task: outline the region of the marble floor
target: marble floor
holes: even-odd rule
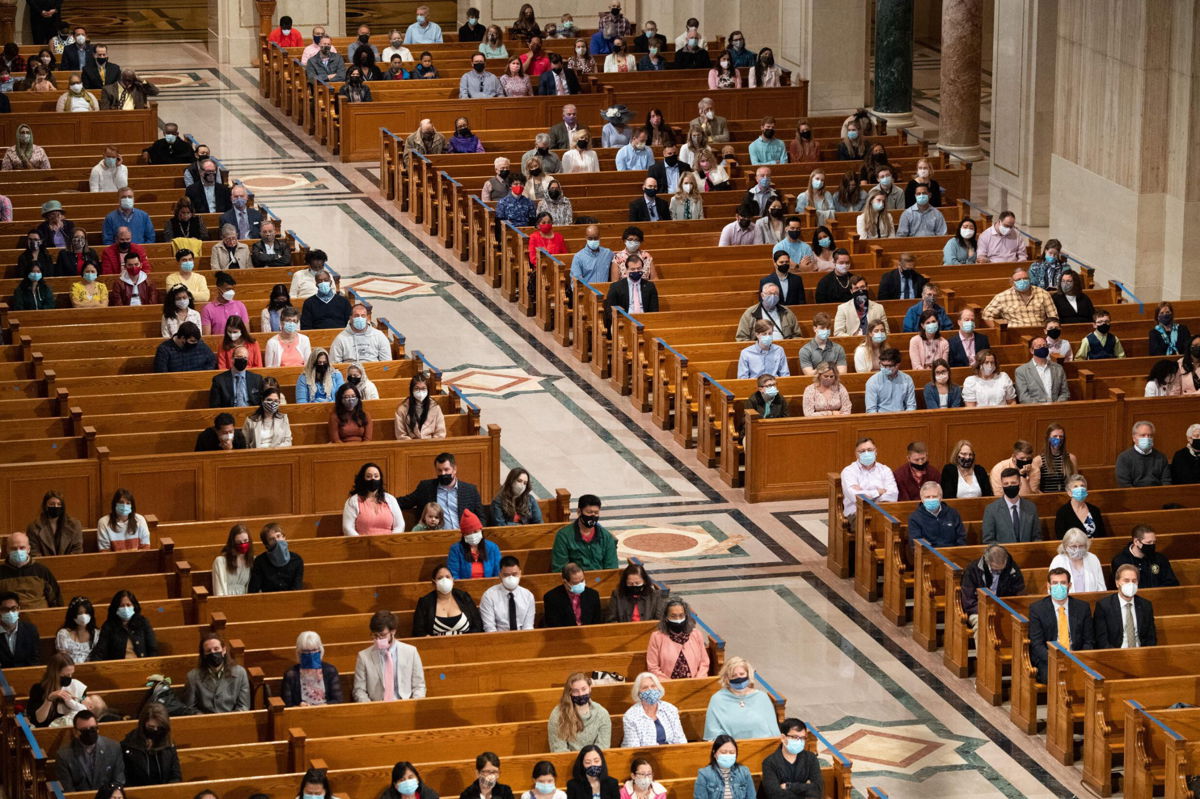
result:
[[[726,641],[726,653],[746,656],[787,700],[790,712],[818,725],[854,764],[854,795],[875,784],[894,797],[1068,797],[1081,790],[1077,771],[1050,762],[1040,740],[1015,731],[1005,711],[978,702],[971,682],[952,677],[941,666],[940,653],[926,653],[825,568],[824,502],[814,501],[748,505],[694,458],[562,350],[378,195],[375,164],[341,165],[259,97],[253,69],[212,64],[198,49],[141,45],[124,48],[119,58],[163,86],[159,115],[206,144],[305,243],[328,251],[331,265],[407,336],[407,348],[421,353],[481,408],[483,421],[501,425],[505,464],[521,464],[530,470],[540,493],[560,488],[603,496],[605,523],[620,535],[622,555],[644,557],[657,577],[689,600],[706,623]],[[181,59],[196,66],[179,70]]]

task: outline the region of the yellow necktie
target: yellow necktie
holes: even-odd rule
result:
[[[1069,651],[1070,647],[1069,625],[1065,606],[1059,606],[1057,610],[1058,616],[1058,629],[1057,640],[1059,644]]]

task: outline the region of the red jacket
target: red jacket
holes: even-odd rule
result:
[[[109,289],[109,306],[128,306],[136,288],[123,280],[116,280]],[[137,284],[136,290],[142,305],[160,305],[162,301],[159,291],[149,278]]]
[[[539,230],[529,235],[529,257],[531,265],[536,264],[537,260],[537,253],[539,249],[545,249],[552,255],[562,254],[566,253],[565,241],[563,235],[556,231],[552,233],[550,238],[544,237]]]
[[[915,501],[920,500],[920,486],[925,482],[931,481],[940,483],[941,475],[941,467],[935,468],[932,463],[927,463],[919,477],[914,476],[912,467],[907,461],[901,465],[892,470],[898,490],[898,501]]]
[[[268,35],[268,41],[276,43],[283,47],[298,47],[304,45],[304,40],[301,34],[297,28],[293,27],[288,35],[284,36],[281,28],[277,27]]]
[[[123,267],[123,256],[118,249],[118,245],[114,243],[103,250],[101,256],[101,274],[120,274]],[[151,272],[151,264],[148,254],[142,245],[135,243],[130,243],[130,252],[138,255],[143,271]]]

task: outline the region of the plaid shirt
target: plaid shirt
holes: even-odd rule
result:
[[[604,33],[606,24],[612,24],[616,32],[616,36],[627,37],[635,35],[636,31],[635,23],[623,14],[619,19],[613,17],[611,12],[607,12],[599,13],[598,20],[598,30]]]
[[[996,295],[988,304],[983,312],[984,319],[991,321],[1003,318],[1011,327],[1044,327],[1048,317],[1057,315],[1051,295],[1045,290],[1036,286],[1031,286],[1028,302],[1024,301],[1015,288],[1010,288]]]
[[[175,372],[212,370],[217,368],[216,357],[213,352],[205,342],[201,341],[189,349],[181,350],[172,339],[167,339],[158,346],[155,359],[155,372]]]

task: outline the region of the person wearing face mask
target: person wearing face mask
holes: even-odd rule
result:
[[[615,163],[617,171],[646,171],[651,169],[655,164],[653,149],[647,145],[648,135],[643,127],[634,131],[631,141],[620,148],[616,155]]]
[[[249,196],[245,187],[239,183],[230,189],[230,199],[231,207],[226,210],[220,218],[220,225],[234,225],[239,240],[259,238],[261,234],[261,224],[264,218],[260,210],[256,208],[249,207]]]
[[[909,352],[911,368],[916,369],[929,369],[935,360],[944,360],[948,357],[949,349],[948,341],[940,335],[940,326],[938,322],[938,312],[932,309],[921,310],[918,321],[916,334],[909,341]]]
[[[1170,485],[1173,479],[1166,456],[1154,447],[1155,426],[1150,421],[1139,421],[1133,425],[1132,433],[1133,445],[1118,455],[1115,466],[1116,480],[1119,488]]]
[[[64,791],[94,791],[110,784],[124,785],[126,780],[121,748],[117,741],[99,735],[97,718],[90,710],[82,709],[75,713],[71,721],[72,733],[70,741],[56,752],[55,776]]]
[[[1074,350],[1067,339],[1063,338],[1060,320],[1052,316],[1047,318],[1045,332],[1050,355],[1059,363],[1068,363],[1074,360]]]
[[[19,584],[7,588],[2,575],[12,561],[11,551],[10,556],[0,567],[0,667],[5,669],[32,666],[40,663],[39,644],[39,634],[36,626],[21,616],[22,599],[17,589],[22,588]]]
[[[336,94],[341,101],[348,103],[364,103],[373,101],[371,89],[364,81],[382,79],[382,73],[373,65],[357,64],[348,69],[346,81]],[[370,56],[364,50],[362,55],[358,59],[363,61]]]
[[[199,661],[196,667],[188,672],[185,704],[200,714],[223,713],[250,710],[250,686],[246,670],[235,662],[232,652],[220,634],[216,632],[206,632],[201,638],[199,649]]]
[[[943,213],[931,204],[932,195],[929,187],[920,185],[914,191],[915,202],[904,210],[901,216],[897,235],[901,237],[922,236],[942,236],[946,234],[947,227]]]
[[[155,354],[154,372],[165,373],[191,371],[203,371],[216,369],[216,356],[204,341],[198,325],[191,320],[180,322],[174,334],[159,344]],[[190,301],[184,292],[174,294],[176,301]]]
[[[559,570],[569,562],[575,563],[585,570],[617,569],[619,565],[615,535],[599,524],[601,501],[596,495],[584,494],[578,499],[576,520],[564,526],[556,532],[551,554],[551,570]]]
[[[657,288],[647,274],[642,257],[637,254],[624,253],[628,255],[619,266],[614,256],[612,271],[620,270],[623,274],[619,277],[610,275],[611,283],[604,301],[604,320],[607,331],[611,329],[613,309],[620,308],[630,314],[651,313],[659,311],[659,300]]]
[[[299,554],[291,551],[285,533],[278,523],[267,523],[260,532],[260,539],[263,544],[265,551],[254,558],[247,592],[253,594],[279,591],[298,590],[303,587],[303,560]]]
[[[382,468],[374,463],[365,463],[356,474],[354,485],[343,508],[342,517],[342,534],[349,536],[390,534],[404,532],[404,519],[395,497],[385,490]]]
[[[756,244],[760,243],[760,235],[753,225],[753,220],[758,214],[758,208],[751,202],[745,202],[737,209],[735,220],[724,227],[721,232],[718,246],[735,246]]]
[[[919,494],[920,506],[910,514],[907,521],[910,551],[916,548],[918,540],[924,540],[934,548],[961,546],[966,545],[966,532],[959,512],[944,502],[941,484],[932,480],[928,480],[920,485]]]
[[[107,46],[103,44],[97,44],[94,49],[93,57],[83,66],[81,71],[84,88],[91,90],[100,90],[119,81],[122,70],[121,67],[110,60]]]
[[[567,782],[567,799],[619,799],[619,785],[616,779],[609,775],[603,749],[597,744],[589,744],[581,749],[576,758],[571,779]]]
[[[296,401],[301,403],[314,402],[332,402],[335,394],[345,382],[342,373],[331,366],[328,351],[320,346],[311,350],[296,386]]]
[[[775,343],[775,329],[773,321],[763,318],[753,323],[753,343],[740,352],[738,363],[738,379],[753,379],[765,373],[778,377],[790,376],[787,355],[781,346]]]
[[[543,595],[543,626],[548,628],[578,626],[596,624],[603,622],[599,593],[587,585],[584,570],[577,564],[570,562],[563,566],[561,570],[562,584],[552,589]],[[574,745],[581,745],[577,735],[568,735],[567,740],[573,739]],[[550,724],[553,732],[556,720],[552,713]]]
[[[102,110],[121,110],[144,109],[149,107],[148,102],[150,98],[158,95],[160,90],[156,85],[147,81],[139,80],[134,69],[124,68],[119,79],[116,83],[103,87],[100,104]]]
[[[1185,435],[1186,445],[1175,453],[1171,462],[1171,468],[1172,484],[1181,485],[1200,483],[1200,424],[1192,424],[1187,429]]]
[[[1075,526],[1064,531],[1055,556],[1050,563],[1050,568],[1062,567],[1071,573],[1070,594],[1103,591],[1107,588],[1101,562],[1095,554],[1088,552],[1091,540],[1087,533]],[[1133,569],[1135,577],[1137,570]]]
[[[1125,358],[1125,353],[1123,347],[1118,337],[1110,333],[1111,319],[1109,312],[1103,309],[1094,311],[1093,318],[1094,331],[1084,337],[1075,356],[1079,360],[1091,360],[1115,358]]]
[[[475,768],[477,775],[477,779],[471,782],[460,794],[459,799],[514,799],[511,787],[499,782],[500,772],[500,759],[494,752],[484,752],[475,757]]]
[[[150,216],[144,211],[135,207],[134,191],[127,186],[118,190],[118,208],[108,213],[103,221],[102,240],[104,244],[111,244],[118,240],[119,228],[125,228],[129,230],[132,242],[138,244],[148,244],[156,241],[156,233]]]
[[[1104,597],[1096,603],[1093,616],[1096,648],[1135,648],[1157,645],[1153,605],[1150,601],[1138,595],[1139,570],[1131,564],[1125,564],[1114,571],[1115,592]]]
[[[898,489],[898,501],[913,501],[920,500],[922,486],[929,482],[940,479],[941,470],[929,461],[928,449],[923,441],[913,441],[907,445],[905,463],[895,468],[893,473]],[[939,485],[939,498],[941,493]]]
[[[115,240],[100,253],[100,274],[121,274],[123,268],[124,260],[127,255],[135,255],[138,259],[141,272],[152,272],[152,266],[149,256],[142,244],[134,242],[131,231],[125,227],[119,227],[117,231]]]
[[[158,654],[157,640],[151,623],[141,612],[141,606],[134,594],[126,589],[115,593],[110,603],[105,622],[101,628],[98,640],[90,656],[90,662],[153,657]]]
[[[708,73],[708,88],[712,90],[742,88],[742,82],[741,75],[734,61],[734,54],[728,50],[719,56],[718,62],[712,66]]]
[[[308,330],[335,328],[343,328],[350,323],[352,308],[346,296],[336,291],[332,275],[324,269],[313,276],[314,284],[316,289],[315,293],[304,301],[301,311],[301,329]]]
[[[99,104],[95,97],[84,88],[81,75],[77,72],[73,72],[68,78],[68,90],[58,97],[56,105],[56,112],[89,112],[99,110]]]
[[[231,527],[224,545],[212,564],[213,596],[243,595],[247,594],[253,558],[251,538],[248,528],[242,524],[236,524]]]
[[[586,283],[608,281],[614,258],[614,252],[601,244],[599,225],[592,224],[585,229],[585,246],[573,256],[571,270],[571,277]]]
[[[395,415],[395,439],[402,440],[440,438],[446,437],[446,429],[444,415],[440,407],[429,395],[427,374],[422,372],[415,375],[410,379],[409,396],[398,405]]]
[[[736,341],[755,341],[754,329],[758,321],[765,321],[769,323],[770,333],[775,340],[794,338],[798,336],[800,328],[794,313],[780,302],[781,295],[780,286],[777,280],[771,281],[774,275],[764,279],[760,286],[758,303],[748,308],[741,316],[735,336]],[[783,277],[791,283],[798,280],[798,276],[787,277],[788,263],[783,261]],[[785,254],[778,259],[782,262]]]
[[[528,471],[520,467],[516,467],[509,472],[500,490],[493,499],[490,506],[490,522],[492,526],[504,526],[542,523],[542,513],[536,497],[532,494],[530,477]]]
[[[758,738],[773,737],[778,728],[771,697],[756,685],[754,668],[746,659],[734,655],[725,662],[720,674],[721,688],[711,697],[706,713],[703,738],[707,740],[714,740],[714,747],[720,750],[719,741],[732,738]],[[699,777],[696,789],[697,796],[710,794],[702,794]],[[734,797],[739,796],[735,780]],[[749,780],[749,771],[745,775]],[[719,791],[715,796],[719,799]]]
[[[154,305],[163,302],[159,290],[146,274],[139,257],[135,252],[128,252],[124,254],[123,267],[119,280],[112,285],[109,292],[109,306],[129,306]]]
[[[387,361],[391,359],[391,349],[386,335],[370,323],[370,311],[364,303],[355,303],[351,308],[351,317],[345,328],[335,338],[330,349],[330,357],[334,363],[367,362]]]
[[[1023,404],[1055,402],[1064,402],[1071,399],[1065,371],[1061,365],[1049,359],[1050,353],[1046,338],[1039,335],[1030,340],[1029,348],[1031,356],[1031,360],[1017,367],[1013,374],[1018,401]]]
[[[392,768],[390,785],[379,795],[379,799],[439,799],[439,795],[421,779],[420,773],[415,765],[407,761],[401,761],[394,764]]]
[[[766,116],[761,120],[760,129],[761,133],[759,137],[749,144],[749,152],[751,163],[755,165],[768,164],[784,164],[789,162],[786,145],[776,137],[776,119],[772,116]]]
[[[943,249],[943,263],[947,265],[956,264],[969,264],[976,263],[977,259],[975,238],[976,232],[976,224],[974,220],[967,218],[961,221],[956,227],[953,237],[946,242]]]
[[[620,573],[617,586],[610,595],[605,617],[607,623],[661,619],[665,609],[665,596],[658,586],[653,582],[645,568],[641,563],[631,561]]]
[[[1157,323],[1149,332],[1149,356],[1175,356],[1186,355],[1192,336],[1186,325],[1175,321],[1175,313],[1173,305],[1169,302],[1161,302],[1156,309],[1155,317]]]
[[[868,196],[866,205],[856,220],[857,231],[861,239],[868,239],[891,238],[897,235],[891,214],[886,208],[886,199],[884,193],[877,188],[871,190]]]
[[[1131,543],[1114,557],[1111,564],[1111,572],[1115,575],[1119,569],[1126,565],[1132,565],[1137,569],[1139,577],[1138,582],[1141,588],[1172,587],[1180,585],[1168,557],[1157,551],[1157,534],[1149,524],[1139,524],[1134,526],[1131,532]]]
[[[127,786],[144,786],[182,782],[180,763],[177,750],[172,738],[170,719],[166,707],[158,702],[148,702],[142,709],[139,715],[137,727],[130,731],[121,742]]]
[[[666,37],[658,33],[658,24],[653,20],[649,20],[644,23],[643,30],[633,41],[633,52],[638,53],[647,53],[654,47],[656,55],[664,51],[667,45]]]
[[[25,123],[17,126],[16,137],[16,143],[6,149],[3,157],[0,161],[0,171],[13,170],[42,169],[51,169],[51,164],[43,148],[33,143],[33,135],[32,128]]]
[[[570,199],[565,197],[561,184],[557,179],[547,180],[545,194],[539,201],[537,208],[538,220],[544,215],[549,215],[549,220],[552,225],[571,225],[574,220],[573,207]],[[565,252],[565,239],[561,245],[563,249],[560,251]],[[543,223],[539,222],[539,235],[541,234],[540,227]],[[562,235],[555,232],[555,236]]]
[[[977,259],[979,263],[1021,261],[1026,259],[1026,248],[1022,238],[1015,228],[1015,213],[1005,210],[1000,213],[995,224],[990,227],[979,235]]]
[[[1047,317],[1056,316],[1063,320],[1064,316],[1049,293],[1031,283],[1027,269],[1019,266],[1012,271],[1012,286],[994,296],[984,309],[983,314],[985,320],[992,324],[1001,319],[1005,320],[1010,327],[1045,327]]]
[[[285,707],[308,707],[342,703],[344,699],[339,674],[335,666],[323,660],[325,649],[319,634],[313,631],[304,631],[299,634],[296,641],[297,664],[292,666],[284,673],[280,691]]]
[[[705,634],[698,627],[688,605],[683,599],[675,597],[667,600],[664,614],[656,630],[651,634],[648,642],[646,660],[648,670],[661,679],[678,679],[708,676],[710,662]]]
[[[1047,427],[1043,451],[1036,456],[1031,464],[1030,485],[1033,492],[1051,493],[1066,490],[1073,475],[1078,476],[1078,465],[1076,456],[1067,449],[1065,428],[1057,423],[1052,423]],[[1085,528],[1090,535],[1096,532],[1095,526]]]
[[[705,134],[708,143],[724,144],[730,141],[730,135],[726,118],[716,114],[714,109],[715,103],[711,98],[705,97],[698,102],[698,116],[689,124],[698,128]]]
[[[277,229],[274,220],[268,218],[263,220],[260,227],[260,239],[250,247],[250,257],[252,265],[256,268],[271,267],[286,267],[292,265],[292,247],[286,240],[277,238]]]
[[[91,192],[114,192],[129,184],[127,167],[123,163],[118,148],[110,145],[105,148],[104,155],[98,163],[92,167],[89,179],[89,187]]]
[[[33,554],[29,537],[26,533],[14,532],[9,537],[7,559],[0,563],[0,591],[9,591],[17,593],[19,605],[29,609],[36,609],[61,606],[62,602],[58,583],[50,569],[36,559]],[[10,630],[15,630],[14,625],[9,625]]]
[[[455,587],[453,575],[448,565],[443,563],[435,567],[432,577],[433,589],[418,600],[413,615],[413,637],[443,636],[482,632],[484,628],[481,615],[474,601],[467,592]]]
[[[865,277],[850,274],[846,280],[850,291],[850,298],[840,304],[835,313],[833,332],[834,337],[851,336],[866,333],[872,325],[878,322],[883,324],[885,333],[889,331],[886,313],[882,304],[870,301],[867,281]],[[823,302],[819,291],[817,301]],[[829,276],[837,276],[837,270]]]
[[[292,16],[282,15],[279,19],[279,23],[268,35],[268,41],[275,43],[284,48],[304,46],[304,39],[302,33],[294,27]]]
[[[629,204],[628,211],[628,221],[633,222],[652,222],[670,219],[670,207],[667,200],[659,196],[659,188],[658,181],[652,177],[646,177],[643,181],[642,196]],[[640,130],[638,135],[644,135]]]
[[[444,529],[455,529],[465,511],[471,511],[477,524],[485,517],[478,487],[458,478],[456,458],[450,453],[444,452],[437,455],[434,460],[436,477],[420,481],[413,492],[397,499],[401,508],[408,511],[422,508],[429,502],[436,502],[445,512]]]
[[[1034,451],[1031,443],[1024,440],[1018,440],[1013,444],[1011,456],[998,462],[990,471],[990,481],[993,487],[1000,487],[1002,473],[1010,468],[1018,471],[1019,489],[1018,493],[1022,496],[1029,496],[1035,493],[1030,482],[1033,471],[1032,466]],[[984,357],[991,356],[989,351]]]
[[[649,172],[661,185],[665,182],[669,182],[673,172],[678,172],[675,191],[669,203],[670,217],[675,220],[704,219],[704,204],[696,176],[692,173],[685,171],[675,155],[675,149],[672,145],[664,150],[664,163],[655,165]],[[676,163],[667,165],[672,161]]]
[[[900,369],[900,354],[898,350],[888,347],[880,350],[879,357],[880,369],[868,379],[865,389],[865,408],[867,413],[882,413],[911,411],[916,410],[915,387],[911,377]]]
[[[193,213],[223,213],[232,207],[231,189],[225,184],[217,164],[212,158],[206,158],[200,162],[196,170],[197,178],[185,191],[185,198],[190,200]]]
[[[329,415],[328,426],[329,442],[333,444],[363,442],[369,442],[373,437],[373,420],[363,407],[361,396],[356,386],[345,383],[336,390],[333,405]]]
[[[623,715],[623,728],[622,747],[646,747],[686,742],[677,707],[664,699],[665,691],[661,679],[649,670],[639,674],[631,683],[633,704]]]
[[[26,272],[24,276],[15,288],[10,304],[13,310],[35,310],[52,309],[56,307],[56,300],[55,293],[43,278],[48,274],[40,263],[35,262]]]
[[[251,269],[250,252],[249,246],[239,240],[237,228],[231,224],[222,224],[220,230],[221,241],[219,245],[213,247],[210,256],[210,268],[215,271],[230,269]]]
[[[1018,596],[1025,593],[1025,582],[1024,575],[1011,556],[1002,546],[994,545],[987,548],[982,556],[964,569],[960,598],[961,606],[967,617],[967,626],[973,636],[977,634],[978,616],[978,588],[987,588],[1000,597]]]
[[[153,142],[151,146],[142,151],[150,164],[191,164],[195,159],[195,154],[192,144],[184,137],[180,135],[178,125],[174,123],[165,123],[163,137]]]
[[[1047,642],[1055,641],[1069,651],[1093,650],[1095,643],[1091,609],[1086,601],[1069,596],[1071,577],[1069,570],[1059,567],[1049,569],[1046,583],[1048,595],[1030,605],[1027,614],[1029,618],[1030,659],[1037,672],[1038,683],[1046,681],[1048,661]]]
[[[347,62],[334,48],[330,37],[324,36],[318,44],[318,48],[305,64],[306,77],[309,83],[315,83],[320,80],[333,81],[344,81],[346,76]]]
[[[238,344],[232,351],[232,357],[229,363],[229,369],[214,376],[211,381],[209,401],[212,408],[240,407],[259,406],[263,389],[263,379],[261,375],[250,371],[249,348],[243,344]]]
[[[773,375],[760,375],[757,379],[757,389],[746,401],[748,407],[754,410],[763,418],[784,418],[789,416],[788,398],[778,393],[777,380]]]
[[[520,586],[521,568],[519,560],[512,556],[504,556],[499,563],[500,582],[487,589],[481,598],[480,611],[485,632],[529,630],[534,628],[535,602],[533,594],[526,588]]]
[[[25,532],[30,544],[30,552],[34,556],[78,554],[83,552],[81,523],[68,513],[62,494],[52,489],[44,494],[38,516],[27,524]]]
[[[215,416],[213,425],[203,431],[198,435],[194,450],[198,452],[243,450],[247,448],[245,437],[241,430],[236,430],[234,417],[225,411]]]
[[[1037,507],[1033,502],[1021,496],[1021,475],[1018,469],[1009,467],[1001,470],[999,484],[1003,495],[985,507],[982,524],[982,544],[1003,544],[1044,540],[1043,533]]]
[[[973,446],[969,440],[960,439],[950,451],[952,462],[945,465],[942,470],[940,482],[945,499],[994,496],[992,483],[986,470],[977,463],[976,454]]]
[[[59,69],[65,71],[80,71],[93,57],[94,49],[88,40],[86,28],[77,25],[71,31],[66,44],[61,53]]]
[[[682,45],[677,45],[673,65],[674,69],[709,69],[713,66],[706,45],[702,44],[703,40],[697,28],[689,26],[686,39]]]
[[[248,448],[271,448],[288,447],[292,445],[292,438],[288,416],[281,412],[282,393],[276,388],[264,387],[261,401],[258,408],[245,419],[242,430]]]
[[[288,293],[291,298],[305,300],[317,294],[317,278],[322,275],[330,275],[332,289],[332,278],[327,265],[327,255],[323,250],[313,249],[308,252],[305,259],[308,268],[294,271]]]
[[[877,298],[881,301],[900,299],[909,299],[914,300],[922,297],[924,288],[929,279],[916,270],[916,257],[910,253],[902,253],[897,260],[897,268],[885,274],[880,280]]]

